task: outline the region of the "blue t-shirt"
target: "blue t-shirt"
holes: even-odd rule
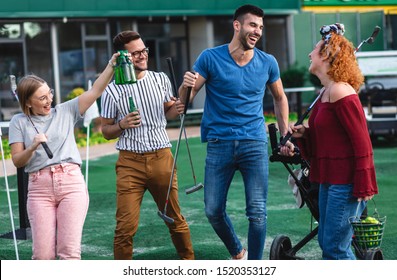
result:
[[[233,59],[228,50],[228,45],[227,44],[204,50],[200,55],[192,68],[206,79],[206,96],[202,121],[201,126],[201,138],[204,143],[211,139],[232,140],[266,140],[266,132],[263,113],[263,99],[267,84],[273,83],[279,79],[280,75],[278,64],[276,60],[273,56],[255,48],[253,57],[249,63],[243,66],[239,66]]]

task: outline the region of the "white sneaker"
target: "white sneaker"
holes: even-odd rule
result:
[[[304,206],[304,202],[302,199],[301,194],[297,185],[293,177],[289,173],[288,179],[288,183],[292,189],[293,194],[295,198],[296,204],[296,205],[298,208],[302,208]],[[299,169],[292,170],[299,181],[300,180],[302,176],[302,171],[303,170]]]
[[[246,249],[242,249],[244,250],[244,253],[242,257],[238,259],[232,257],[231,260],[248,260],[248,251]]]

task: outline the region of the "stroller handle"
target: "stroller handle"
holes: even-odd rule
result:
[[[295,152],[293,156],[283,156],[279,154],[280,150],[280,146],[278,145],[277,136],[277,129],[274,123],[268,125],[269,136],[271,145],[272,154],[269,158],[271,162],[273,162],[277,161],[285,163],[298,164],[302,163],[302,159],[300,155],[300,151],[298,147],[295,146]]]

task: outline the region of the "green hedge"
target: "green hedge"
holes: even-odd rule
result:
[[[87,133],[85,128],[80,128],[75,130],[75,136],[77,145],[79,148],[87,146]],[[107,143],[116,140],[106,140],[100,132],[91,132],[90,135],[89,142],[90,140],[90,146],[105,143]],[[7,159],[11,158],[11,152],[10,147],[8,142],[8,138],[4,138],[3,137],[2,142],[4,153],[4,158]],[[0,159],[2,159],[2,155],[1,154]]]

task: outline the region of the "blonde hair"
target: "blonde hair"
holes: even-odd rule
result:
[[[358,65],[355,54],[355,49],[352,43],[342,35],[334,33],[327,38],[326,42],[323,38],[323,44],[320,49],[320,56],[324,57],[330,63],[330,68],[327,73],[335,82],[345,82],[349,84],[358,92],[361,86],[364,82],[364,77]]]

